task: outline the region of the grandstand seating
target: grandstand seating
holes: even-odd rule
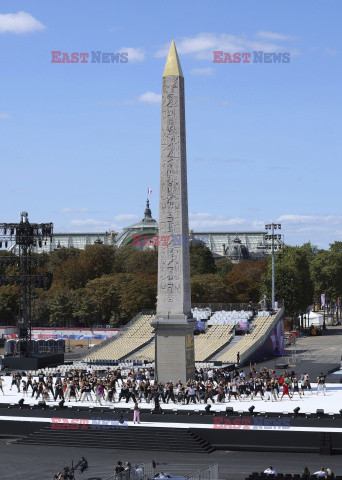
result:
[[[217,351],[225,346],[234,336],[234,325],[214,325],[204,334],[195,336],[194,349],[195,347],[195,361],[200,362],[205,361],[214,355]]]
[[[235,363],[239,351],[241,362],[245,361],[276,324],[276,315],[271,315],[267,312],[259,312],[257,318],[252,322],[253,328],[252,333],[245,335],[230,348],[226,348],[229,342],[233,339],[234,335],[235,323],[214,324],[209,328],[205,334],[196,335],[194,343],[195,353],[195,362],[202,362],[207,361],[213,358],[224,363]],[[102,360],[109,360],[118,361],[123,359],[127,359],[135,361],[142,361],[153,362],[155,354],[154,350],[155,348],[153,340],[154,334],[151,322],[154,316],[145,314],[140,316],[119,336],[106,341],[104,345],[96,348],[83,358],[82,360],[86,362],[90,361],[95,362]],[[251,312],[244,312],[248,317]],[[223,350],[221,354],[219,350]]]
[[[250,320],[253,316],[252,311],[227,311],[221,310],[223,311],[217,311],[212,315],[208,321],[208,325],[236,325],[242,322],[246,322]]]
[[[192,309],[191,310],[193,316],[197,321],[206,320],[211,316],[212,312],[211,308],[198,308],[196,307]]]
[[[151,342],[151,343],[144,347],[132,356],[131,359],[136,360],[143,361],[154,362],[155,358],[155,342]]]
[[[213,325],[206,333],[195,336],[194,344],[195,354],[195,361],[198,362],[204,361],[214,355],[217,351],[228,343],[234,337],[234,326],[230,325]],[[154,347],[155,348],[154,342],[142,348],[142,349],[130,357],[130,359],[150,362],[154,361],[155,355]]]
[[[251,333],[243,336],[240,341],[234,344],[231,348],[224,352],[215,359],[224,363],[236,363],[238,351],[240,355],[240,361],[243,362],[252,353],[251,351],[255,346],[260,345],[260,342],[264,339],[266,340],[267,335],[275,325],[277,315],[259,315],[253,322],[253,329]]]
[[[155,316],[143,314],[123,333],[117,337],[113,337],[110,342],[105,344],[102,348],[96,349],[84,358],[84,361],[97,360],[119,360],[124,358],[153,339],[153,329],[151,325],[151,321]]]

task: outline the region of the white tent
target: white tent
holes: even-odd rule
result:
[[[306,318],[306,322],[304,319],[303,321],[306,326],[310,327],[311,325],[316,326],[323,326],[324,320],[323,314],[322,316],[321,314],[314,312],[310,312],[310,314],[305,314]],[[299,318],[301,322],[301,317],[299,317]]]

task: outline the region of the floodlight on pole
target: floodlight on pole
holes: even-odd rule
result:
[[[265,230],[270,231],[272,232],[264,237],[268,240],[271,240],[271,245],[267,248],[271,249],[272,261],[272,309],[276,308],[275,307],[275,250],[280,250],[283,246],[280,244],[275,245],[275,240],[277,240],[281,239],[281,235],[273,233],[277,229],[281,229],[281,224],[279,224],[272,222],[272,224],[266,224],[265,226]]]

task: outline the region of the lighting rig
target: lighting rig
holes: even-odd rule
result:
[[[53,223],[29,223],[27,212],[20,212],[20,223],[0,223],[0,249],[12,247],[13,255],[0,255],[0,267],[2,267],[0,277],[0,285],[14,285],[19,286],[19,314],[17,322],[18,324],[19,338],[17,355],[27,357],[31,355],[31,337],[32,319],[31,314],[32,288],[42,288],[47,291],[51,286],[52,282],[52,273],[35,273],[32,268],[39,266],[40,262],[37,256],[32,255],[34,248],[38,246],[41,247],[52,241],[53,227]],[[13,266],[11,274],[7,274],[7,266]]]
[[[267,246],[271,250],[272,258],[272,309],[276,308],[275,307],[275,252],[281,250],[283,246],[282,241],[281,243],[282,238],[281,234],[274,233],[276,229],[281,229],[281,224],[275,223],[265,225],[265,230],[272,233],[265,235],[265,240],[272,242]]]

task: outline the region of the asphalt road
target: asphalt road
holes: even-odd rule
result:
[[[342,326],[335,326],[333,327],[327,327],[322,336],[311,336],[298,338],[295,345],[286,348],[286,356],[290,356],[294,354],[301,356],[302,352],[310,351],[312,356],[311,360],[306,360],[302,355],[301,362],[293,366],[288,368],[289,371],[294,370],[297,375],[308,373],[312,382],[314,382],[321,372],[327,375],[329,371],[341,365],[342,341]],[[272,359],[257,363],[257,370],[263,367],[274,369],[280,374],[284,369],[276,369],[276,359]],[[341,380],[336,376],[330,375],[328,381],[338,382]],[[245,372],[249,372],[249,366],[244,367]]]
[[[132,465],[153,459],[157,464],[157,472],[161,471],[176,475],[189,476],[194,472],[211,464],[218,462],[220,466],[220,479],[235,480],[242,480],[254,471],[261,471],[271,465],[279,472],[288,473],[301,473],[306,464],[311,472],[317,471],[321,466],[329,467],[337,474],[342,474],[342,456],[334,456],[330,457],[311,454],[296,454],[256,452],[231,452],[217,451],[210,454],[194,454],[142,451],[110,450],[44,446],[14,445],[4,442],[0,442],[0,480],[51,480],[55,473],[70,465],[73,459],[75,464],[81,456],[85,456],[89,463],[89,470],[82,475],[77,475],[76,479],[87,480],[94,477],[105,478],[113,473],[118,460],[123,462],[130,461]]]

